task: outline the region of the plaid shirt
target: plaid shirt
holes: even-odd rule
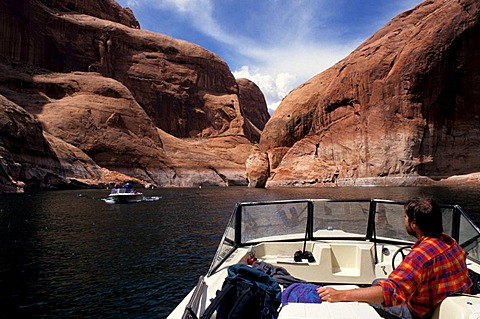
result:
[[[467,255],[454,239],[443,233],[439,238],[421,237],[413,246],[411,251],[394,271],[390,275],[387,280],[376,283],[383,287],[384,299],[383,306],[388,307],[406,304],[414,317],[423,318],[432,315],[435,307],[445,298],[455,293],[469,292],[472,283],[468,275],[466,260]]]

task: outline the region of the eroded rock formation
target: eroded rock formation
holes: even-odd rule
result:
[[[111,8],[115,10],[114,2],[109,0],[95,1],[71,1],[65,4],[60,1],[54,1],[48,6],[38,0],[27,0],[23,13],[27,21],[24,26],[20,24],[13,34],[6,34],[7,38],[27,38],[16,47],[2,46],[0,54],[57,72],[88,71],[97,72],[106,77],[114,78],[130,89],[134,97],[152,119],[155,125],[165,131],[178,137],[213,136],[224,133],[238,134],[243,126],[238,104],[238,90],[236,82],[227,65],[216,55],[192,43],[175,39],[162,35],[129,27],[112,20],[123,12],[118,6],[118,14],[109,13],[97,14],[107,20],[87,14],[93,11],[89,7]],[[9,16],[12,24],[19,23],[14,6],[6,4],[2,17]],[[135,20],[128,23],[135,25]]]
[[[248,157],[246,163],[246,177],[248,181],[248,186],[251,187],[261,188],[265,187],[269,176],[269,163],[268,154],[260,152],[255,152]]]
[[[245,78],[237,79],[239,90],[240,103],[242,114],[245,118],[244,129],[246,135],[254,142],[258,142],[265,125],[268,121],[270,117],[269,113],[264,111],[267,106],[264,96],[258,86],[253,82]]]
[[[13,105],[20,111],[34,115],[20,120],[21,124],[32,128],[31,134],[44,143],[41,156],[49,160],[44,169],[61,182],[51,184],[64,187],[76,183],[97,184],[108,183],[121,178],[163,186],[230,185],[246,185],[244,166],[247,155],[257,147],[251,141],[259,141],[259,131],[251,128],[263,126],[268,114],[266,105],[258,88],[245,91],[258,97],[257,113],[251,111],[256,105],[240,102],[238,85],[225,62],[214,54],[194,44],[139,29],[139,24],[129,9],[124,9],[111,0],[92,1],[28,0],[22,1],[5,0],[0,3],[0,70],[1,109],[6,110]],[[13,140],[6,134],[2,140],[3,183],[22,181],[33,187],[49,185],[45,175],[28,172],[27,164],[35,159],[32,143]],[[7,169],[15,166],[22,167],[21,175]],[[6,112],[1,121],[11,121]],[[177,143],[169,147],[163,139]],[[10,149],[13,144],[21,151]],[[172,137],[183,139],[181,144]],[[11,126],[12,131],[21,125]]]
[[[293,91],[286,97],[267,124],[261,136],[260,149],[269,154],[270,178],[266,186],[305,185],[405,185],[430,184],[434,181],[445,181],[451,178],[480,172],[480,86],[480,3],[476,0],[440,0],[424,2],[415,8],[396,17],[344,59],[329,69],[311,79]]]

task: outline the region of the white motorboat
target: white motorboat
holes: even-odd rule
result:
[[[294,277],[308,282],[339,288],[363,287],[371,285],[376,278],[385,278],[401,261],[405,249],[413,244],[416,239],[405,232],[403,202],[376,199],[354,200],[309,199],[303,200],[240,203],[236,205],[207,274],[199,277],[198,283],[167,318],[200,318],[225,281],[228,266],[239,264],[249,264],[253,255],[256,260],[284,268]],[[442,205],[444,231],[457,240],[468,254],[467,264],[473,283],[472,294],[447,297],[435,310],[433,319],[469,318],[480,318],[480,296],[475,295],[479,287],[480,261],[480,231],[459,205]],[[297,318],[382,318],[368,303],[350,302],[333,303],[323,302],[319,303],[289,303],[280,307],[278,319]]]
[[[131,185],[127,184],[123,186],[118,188],[113,188],[110,193],[107,199],[107,200],[112,202],[115,203],[132,203],[142,201],[144,197],[143,193],[136,191]]]

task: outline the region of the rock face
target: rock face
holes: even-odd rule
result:
[[[0,119],[15,123],[5,126],[2,144],[3,148],[2,157],[12,159],[4,167],[21,167],[18,173],[4,169],[4,176],[13,181],[18,180],[24,181],[28,187],[72,187],[67,179],[90,179],[105,182],[101,167],[132,175],[131,179],[146,177],[145,167],[165,178],[160,172],[167,166],[162,144],[156,128],[145,112],[135,101],[126,87],[114,80],[90,73],[48,73],[29,76],[23,66],[7,67],[5,63],[0,65],[1,79],[5,85],[0,87],[0,105],[3,113]],[[13,108],[18,113],[27,115],[11,117]],[[26,136],[21,132],[28,132],[30,137]],[[59,180],[54,182],[53,175]],[[20,136],[15,139],[9,136]],[[42,168],[41,174],[38,167]]]
[[[260,140],[261,150],[268,153],[271,176],[266,186],[305,185],[313,186],[378,184],[383,185],[407,185],[430,184],[436,181],[446,181],[453,177],[480,172],[480,38],[480,3],[476,0],[441,0],[424,2],[415,8],[398,16],[361,45],[345,59],[298,87],[286,97],[265,127]]]
[[[44,185],[50,182],[58,184],[67,183],[58,176],[62,176],[55,170],[60,168],[58,161],[49,144],[42,134],[42,129],[40,123],[30,114],[17,105],[0,96],[0,102],[3,107],[0,110],[0,176],[0,181],[5,190],[13,191],[24,188],[22,177],[32,177],[37,180],[32,183],[45,183]],[[18,145],[25,145],[29,149],[23,148],[19,148]]]
[[[247,79],[242,78],[237,80],[239,91],[240,103],[243,116],[246,120],[244,124],[244,130],[246,135],[254,142],[258,142],[265,125],[271,117],[265,110],[267,106],[264,96],[261,91],[255,83]]]
[[[257,152],[250,155],[247,159],[246,164],[246,168],[248,184],[249,187],[261,188],[265,187],[269,176],[269,164],[268,153],[263,153]]]
[[[14,188],[17,181],[25,181],[27,187],[57,186],[66,187],[79,183],[92,184],[110,183],[126,179],[163,186],[230,185],[247,185],[244,174],[246,157],[257,147],[251,143],[259,140],[259,130],[268,119],[267,107],[260,90],[246,81],[237,83],[225,62],[214,54],[194,44],[139,29],[139,24],[129,9],[124,9],[112,0],[30,0],[20,1],[7,0],[0,3],[0,84],[0,121],[16,123],[7,128],[1,140],[2,182]],[[29,127],[30,139],[15,138],[20,132],[14,131],[21,126]],[[35,173],[27,167],[33,167],[41,156],[46,172]],[[239,85],[246,96],[254,96],[256,102],[240,100]],[[10,115],[11,108],[24,115],[13,120]],[[48,174],[55,177],[58,182],[49,183]],[[22,167],[19,173],[12,171],[12,167]],[[38,157],[34,152],[39,146]]]
[[[113,21],[114,13],[96,14],[109,20],[101,19],[81,12],[90,12],[89,6],[115,9],[110,0],[94,1],[71,1],[64,5],[61,1],[55,1],[47,7],[38,0],[27,0],[22,15],[27,15],[27,22],[22,29],[6,36],[10,38],[21,38],[22,33],[28,38],[16,48],[5,45],[0,53],[8,57],[19,59],[25,62],[57,72],[88,71],[97,72],[106,77],[114,78],[129,88],[137,101],[152,119],[155,125],[165,131],[178,137],[213,136],[223,133],[239,134],[243,124],[238,105],[238,90],[236,82],[224,61],[212,53],[191,43],[174,39],[166,36],[128,27]],[[19,17],[8,3],[3,15],[14,19]],[[17,19],[11,24],[20,23]],[[134,21],[129,23],[135,25]]]

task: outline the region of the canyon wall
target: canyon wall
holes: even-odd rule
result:
[[[0,192],[40,188],[99,187],[129,181],[143,185],[164,186],[213,186],[248,185],[252,187],[370,185],[478,185],[480,168],[480,61],[480,3],[475,0],[427,0],[411,10],[398,15],[344,59],[291,91],[270,119],[263,94],[254,83],[246,79],[235,79],[224,61],[218,56],[195,44],[143,30],[130,9],[122,7],[112,0],[29,0],[21,1],[5,0],[0,3],[0,139]]]
[[[37,139],[44,143],[45,171],[33,175],[29,169],[35,156],[31,143],[21,139],[13,141],[5,135],[0,148],[3,159],[2,181],[15,189],[19,181],[31,188],[49,186],[50,175],[56,176],[60,183],[52,183],[51,187],[64,187],[101,185],[128,180],[157,186],[246,185],[245,162],[249,153],[257,147],[261,129],[269,117],[266,104],[261,91],[247,80],[237,83],[225,62],[215,54],[191,43],[141,29],[131,10],[122,8],[112,0],[93,1],[27,0],[22,2],[7,0],[0,3],[0,82],[1,108],[6,112],[9,107],[33,115],[21,125],[31,125]],[[256,101],[240,100],[240,87],[245,95],[256,96]],[[17,126],[9,126],[9,134],[15,136]],[[164,139],[177,144],[170,146],[165,144]],[[182,139],[182,149],[174,138]],[[78,174],[82,170],[89,174]],[[5,115],[5,121],[12,120]]]
[[[480,47],[480,3],[475,0],[439,0],[424,2],[415,8],[399,15],[362,44],[343,60],[298,87],[286,97],[265,127],[260,140],[261,154],[268,154],[269,166],[267,186],[288,186],[385,185],[422,185],[450,181],[457,183],[463,175],[463,181],[477,183],[480,170]]]

